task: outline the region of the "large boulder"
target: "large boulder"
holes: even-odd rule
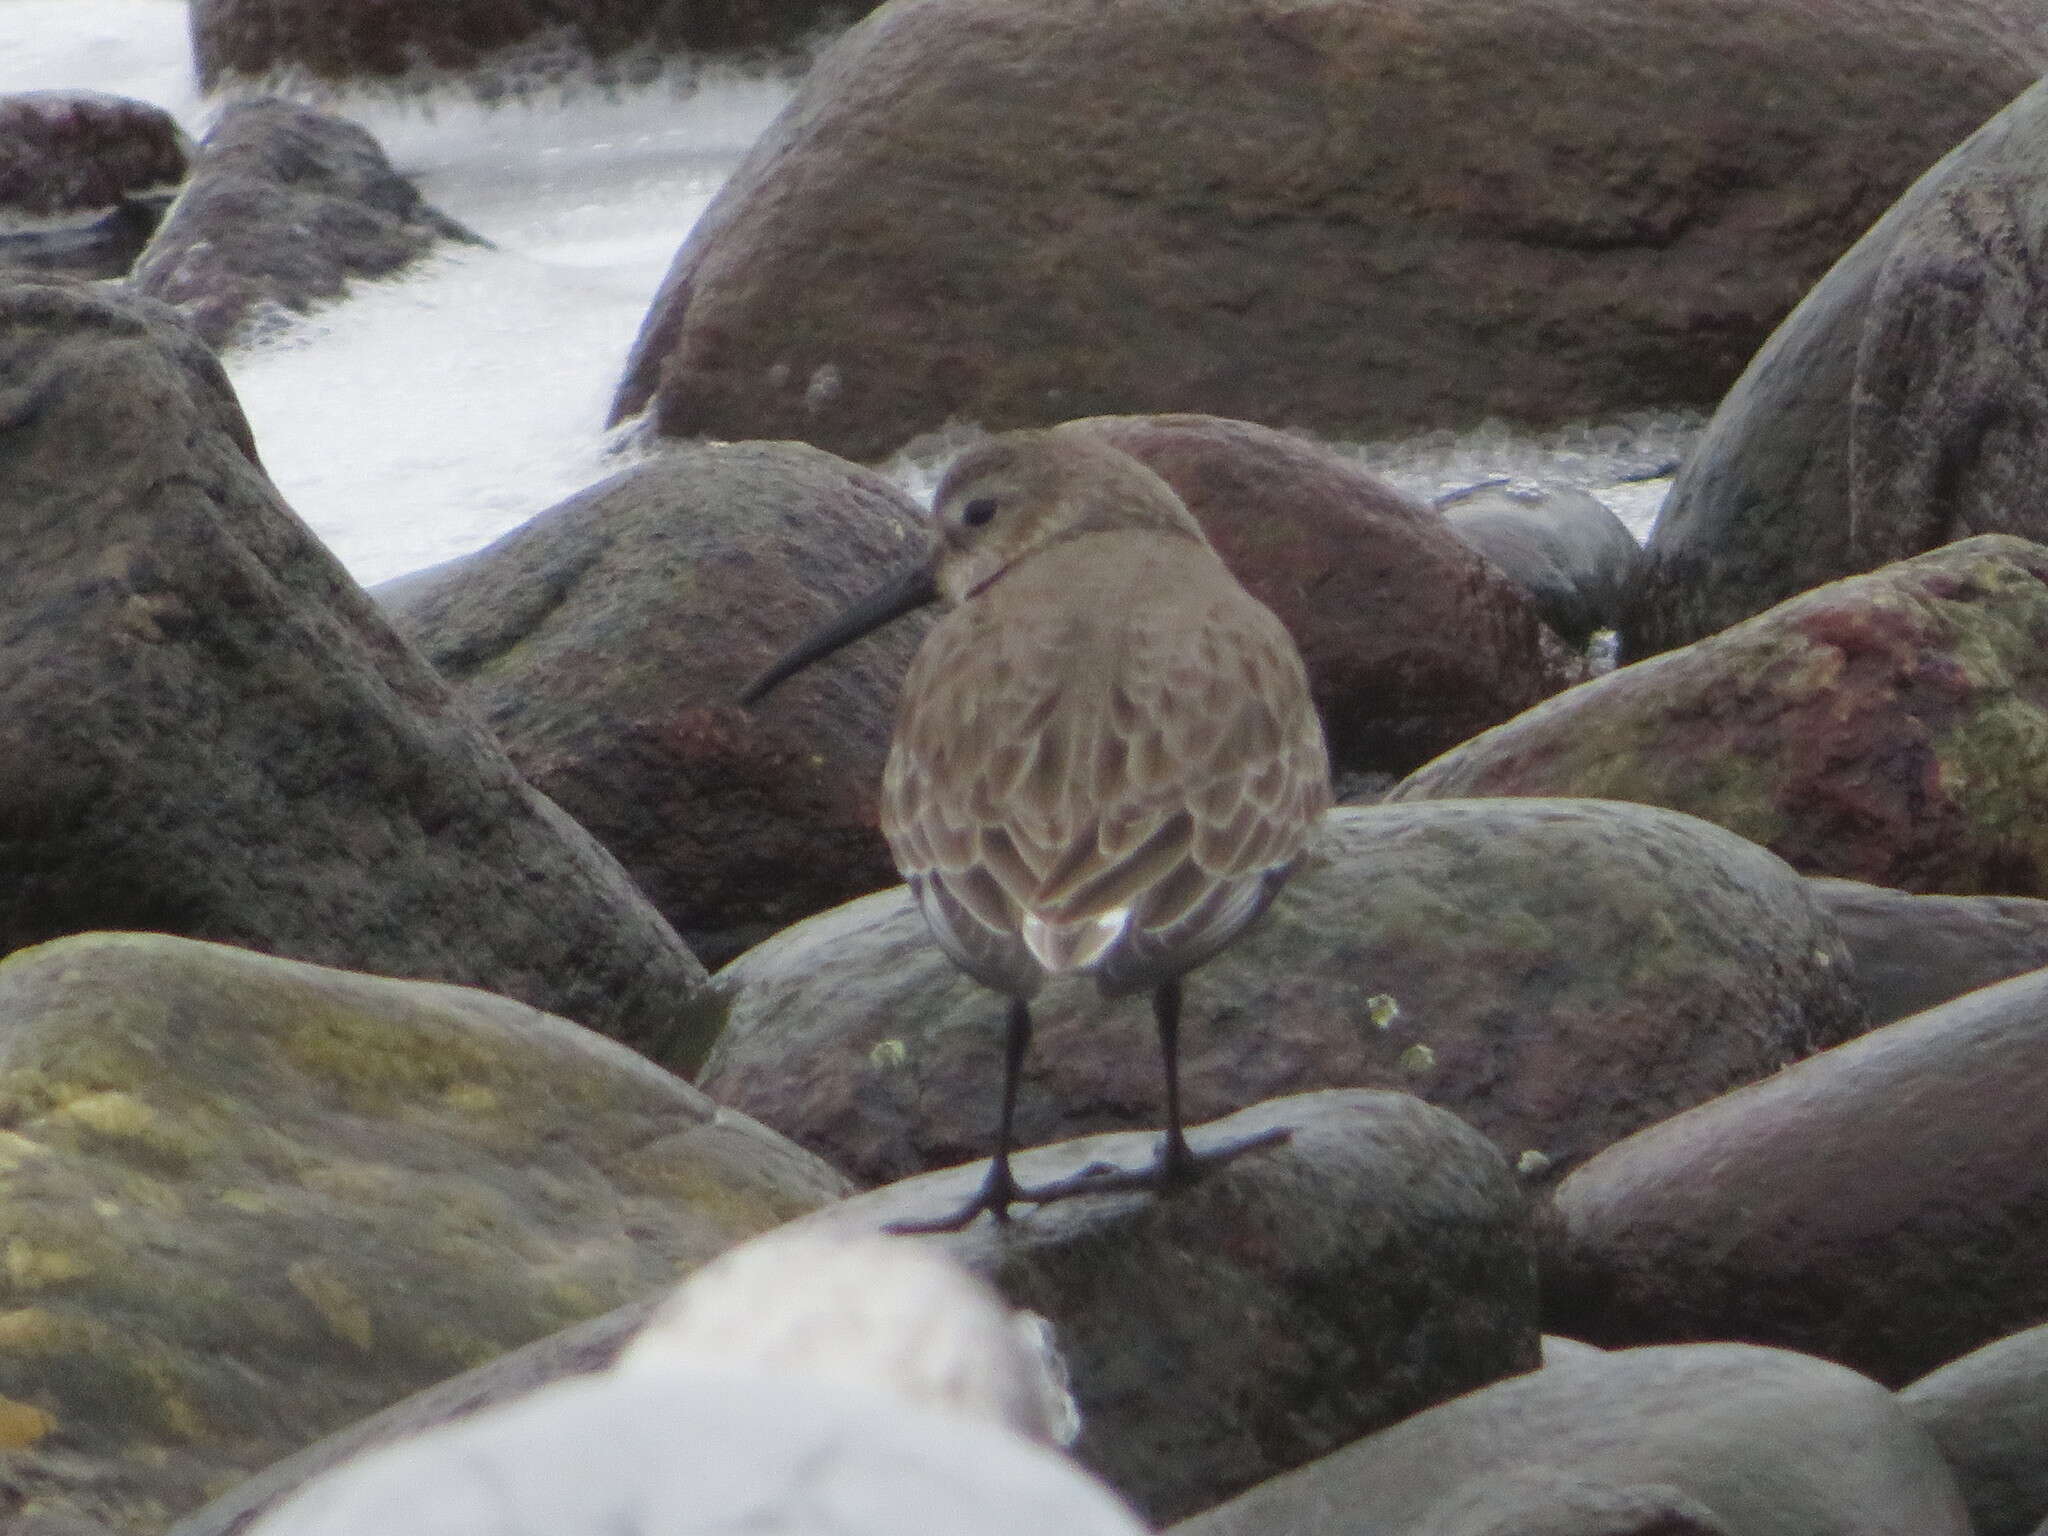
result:
[[[28,1502],[146,1536],[250,1472],[429,1383],[657,1290],[730,1244],[836,1198],[845,1182],[814,1159],[624,1048],[568,1022],[485,992],[352,974],[163,935],[88,934],[37,947],[0,962],[0,1226],[7,1234],[7,1309],[0,1313],[0,1420],[7,1487]]]
[[[1895,1386],[2038,1320],[2048,1311],[2048,1269],[2025,1238],[2048,1203],[2048,1174],[2039,1151],[2048,1141],[2048,972],[2031,972],[1890,1025],[1647,1129],[1602,1152],[1564,1180],[1554,1195],[1564,1234],[1558,1260],[1546,1273],[1546,1314],[1556,1331],[1607,1344],[1739,1337],[1824,1354]]]
[[[1770,848],[1804,873],[1840,876],[1917,892],[2048,895],[2048,781],[2037,769],[2048,757],[2048,547],[1989,534],[1811,592],[1688,648],[1627,667],[1561,695],[1429,763],[1393,790],[1396,802],[1507,795],[1591,795],[1669,806],[1720,823]]]
[[[0,953],[92,928],[148,930],[212,939],[345,968],[480,986],[572,1018],[689,1070],[706,1046],[702,967],[606,852],[520,776],[481,726],[282,501],[263,472],[232,390],[213,355],[162,306],[77,287],[0,288],[0,679]]]
[[[1807,589],[1972,535],[2001,532],[2048,540],[2048,515],[2035,491],[2048,467],[2048,296],[2037,275],[2048,248],[2048,86],[2036,85],[1928,172],[1854,247],[1777,330],[1727,396],[1669,494],[1648,545],[1645,574],[1624,624],[1624,654],[1639,657],[1690,643]]]
[[[52,90],[0,95],[0,266],[109,279],[125,273],[156,228],[164,208],[185,177],[192,147],[170,114],[154,104],[89,91]]]
[[[346,292],[350,278],[387,277],[425,257],[443,242],[481,243],[478,237],[423,201],[412,184],[393,170],[373,136],[353,122],[282,101],[267,99],[229,104],[203,142],[187,185],[131,274],[136,288],[181,310],[201,336],[217,348],[258,338]]]
[[[1195,1145],[1288,1126],[1289,1142],[1238,1158],[1172,1194],[1130,1193],[1087,1196],[917,1241],[940,1244],[1006,1295],[1049,1320],[1082,1414],[1078,1457],[1155,1520],[1185,1514],[1417,1410],[1539,1363],[1533,1240],[1526,1206],[1498,1152],[1453,1117],[1401,1094],[1317,1093],[1262,1105],[1191,1134]],[[356,1450],[467,1415],[552,1379],[605,1368],[654,1306],[648,1300],[527,1347],[334,1436],[180,1522],[170,1536],[231,1536],[303,1482]],[[934,1173],[832,1205],[799,1224],[856,1232],[958,1206],[982,1176],[973,1165]],[[1122,1133],[1025,1151],[1016,1164],[1026,1183],[1064,1177],[1093,1162],[1136,1167],[1152,1157],[1151,1136]]]
[[[381,94],[428,93],[454,82],[489,103],[578,86],[607,89],[652,82],[671,70],[686,77],[706,52],[796,51],[822,28],[844,24],[868,8],[864,0],[751,0],[746,4],[700,4],[693,0],[466,0],[462,5],[393,5],[374,0],[193,0],[192,31],[195,68],[203,90],[229,92],[259,88],[328,95],[350,90]]]
[[[541,515],[485,550],[377,589],[395,627],[427,656],[496,735],[518,769],[601,840],[699,954],[715,965],[784,925],[897,880],[878,827],[876,803],[901,675],[929,619],[909,619],[792,680],[751,714],[734,702],[746,682],[795,641],[923,551],[927,522],[915,502],[883,477],[797,443],[686,447],[611,477]]]
[[[1563,1169],[1631,1132],[1844,1038],[1861,1026],[1843,951],[1804,882],[1763,850],[1696,819],[1622,803],[1498,801],[1338,809],[1327,818],[1301,869],[1260,924],[1188,980],[1180,1080],[1190,1116],[1201,1119],[1303,1088],[1358,1085],[1405,1088],[1457,1113],[1532,1166]],[[713,978],[726,1023],[700,1084],[866,1181],[884,1182],[988,1152],[1000,1072],[1001,1001],[960,974],[939,950],[901,887],[816,917],[750,951]],[[1110,1008],[1084,979],[1052,982],[1034,1002],[1035,1042],[1025,1068],[1017,1125],[1023,1144],[1160,1122],[1162,1083],[1149,1017],[1140,1000]]]
[[[1318,1536],[1339,1531],[1409,1536],[1972,1536],[1968,1515],[1935,1445],[1879,1386],[1848,1370],[1789,1352],[1727,1343],[1560,1356],[1541,1369],[1441,1405],[1174,1527],[1171,1536]]]
[[[1092,418],[1079,425],[1155,469],[1179,494],[1237,578],[1281,618],[1301,652],[1338,773],[1397,775],[1584,678],[1585,667],[1545,626],[1540,610],[1517,583],[1467,546],[1439,515],[1337,453],[1298,436],[1239,421],[1184,415]]]
[[[866,462],[955,417],[1002,429],[1113,411],[1198,411],[1359,437],[1496,417],[1547,424],[1652,402],[1711,404],[1798,297],[1916,175],[2035,79],[2048,59],[2040,14],[2028,0],[1820,0],[1729,8],[1715,0],[1314,0],[1278,11],[1258,0],[893,0],[833,46],[691,233],[645,321],[614,403],[615,420],[647,411],[661,434],[800,438]]]

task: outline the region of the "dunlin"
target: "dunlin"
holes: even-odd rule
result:
[[[960,457],[937,488],[931,557],[798,646],[747,689],[750,705],[791,674],[914,608],[942,598],[953,606],[925,639],[907,675],[885,778],[880,819],[894,855],[938,941],[961,969],[1010,999],[996,1150],[980,1193],[956,1214],[916,1230],[951,1230],[986,1210],[1006,1220],[1008,1205],[1112,1188],[1165,1187],[1275,1136],[1193,1152],[1183,1135],[1177,1078],[1181,977],[1231,942],[1273,899],[1330,799],[1327,754],[1298,653],[1280,621],[1236,582],[1173,490],[1154,471],[1082,430],[1059,428],[995,436]],[[1030,1001],[1049,975],[1091,974],[1108,997],[1150,990],[1165,1072],[1166,1134],[1154,1167],[1137,1173],[1096,1172],[1026,1190],[1011,1175],[1010,1155],[1017,1084],[1032,1032]]]

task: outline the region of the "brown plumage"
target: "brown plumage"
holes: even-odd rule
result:
[[[1050,973],[1086,972],[1108,996],[1151,990],[1167,1074],[1167,1140],[1147,1183],[1191,1176],[1198,1164],[1181,1133],[1177,1078],[1179,978],[1233,940],[1271,902],[1330,798],[1325,748],[1298,654],[1280,622],[1235,581],[1168,484],[1136,460],[1082,431],[1058,428],[996,436],[965,454],[945,476],[934,499],[931,562],[794,651],[748,691],[750,702],[795,670],[915,605],[941,595],[954,605],[923,643],[906,678],[882,796],[882,829],[941,946],[966,972],[1012,999],[998,1149],[980,1197],[938,1227],[962,1224],[980,1210],[1130,1183],[1085,1176],[1056,1187],[1020,1190],[1007,1159],[1015,1089],[1030,1030],[1028,1002]]]

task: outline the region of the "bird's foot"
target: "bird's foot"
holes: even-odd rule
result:
[[[1104,1163],[1094,1163],[1066,1179],[1016,1190],[1015,1198],[1020,1202],[1040,1205],[1083,1195],[1143,1190],[1165,1191],[1192,1183],[1209,1170],[1256,1150],[1286,1143],[1292,1135],[1289,1127],[1277,1127],[1197,1152],[1183,1139],[1171,1136],[1164,1141],[1153,1164],[1141,1169],[1127,1169]]]
[[[986,1210],[999,1223],[1008,1223],[1010,1204],[1033,1199],[1015,1181],[1006,1158],[994,1160],[978,1194],[949,1216],[926,1221],[904,1221],[889,1223],[884,1230],[893,1235],[911,1235],[959,1231]]]

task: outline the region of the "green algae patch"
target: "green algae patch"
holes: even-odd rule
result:
[[[519,1003],[458,987],[356,975],[191,940],[143,934],[87,934],[18,952],[0,963],[0,1335],[0,1433],[13,1483],[44,1507],[150,1535],[236,1480],[417,1389],[664,1286],[733,1242],[839,1196],[848,1186],[818,1161],[613,1041]]]

